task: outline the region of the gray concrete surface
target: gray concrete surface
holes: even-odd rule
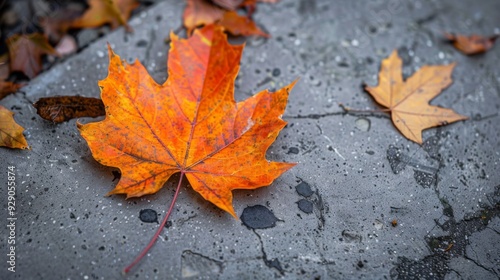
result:
[[[441,39],[441,32],[492,34],[500,32],[500,1],[374,1],[285,0],[275,5],[260,5],[254,19],[273,36],[269,39],[248,38],[236,89],[236,99],[241,100],[264,88],[276,88],[301,78],[292,94],[284,117],[289,123],[268,152],[268,159],[300,163],[268,187],[253,191],[235,191],[234,206],[239,216],[250,206],[263,205],[279,220],[268,228],[251,229],[211,205],[185,185],[178,200],[171,222],[147,257],[126,277],[120,272],[149,241],[159,224],[141,222],[140,210],[153,209],[162,218],[174,192],[176,176],[157,194],[127,201],[123,196],[103,197],[116,183],[114,169],[102,166],[94,161],[86,144],[77,131],[74,121],[56,125],[39,118],[31,104],[41,97],[60,95],[100,96],[96,81],[105,77],[107,67],[106,42],[110,43],[118,54],[129,61],[139,57],[159,83],[165,80],[168,47],[162,42],[169,32],[179,26],[184,4],[180,1],[161,2],[130,20],[135,32],[130,35],[120,29],[100,39],[33,80],[20,92],[4,99],[0,103],[16,112],[16,120],[25,127],[31,151],[1,149],[0,197],[6,198],[6,166],[17,166],[16,273],[7,272],[7,229],[2,226],[0,279],[7,279],[380,279],[497,279],[500,275],[500,148],[500,45],[483,55],[467,58]],[[377,108],[373,101],[361,88],[362,82],[375,86],[381,60],[397,47],[404,60],[404,73],[407,77],[423,65],[458,62],[453,75],[454,83],[432,102],[470,116],[470,120],[426,131],[422,147],[403,138],[384,114],[344,115],[337,102],[363,109]],[[0,220],[6,223],[7,211],[1,210]],[[251,213],[258,222],[268,216]]]

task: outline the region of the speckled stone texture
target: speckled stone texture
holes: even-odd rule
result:
[[[165,81],[168,47],[162,40],[180,25],[184,2],[161,1],[131,19],[134,34],[125,34],[122,28],[92,43],[81,52],[65,60],[31,81],[22,91],[3,99],[0,104],[14,111],[16,120],[27,129],[25,134],[33,150],[27,151],[0,149],[0,197],[5,208],[7,204],[6,167],[13,164],[17,170],[17,214],[16,273],[7,272],[7,229],[2,226],[0,279],[313,279],[497,279],[500,275],[500,165],[500,45],[483,55],[467,58],[442,39],[442,32],[491,35],[500,32],[500,1],[404,1],[398,0],[376,1],[284,0],[275,5],[259,4],[254,20],[273,37],[269,39],[247,38],[234,96],[240,101],[265,88],[275,89],[300,78],[291,95],[284,119],[289,122],[268,152],[268,159],[300,163],[268,187],[252,191],[234,191],[234,206],[239,217],[247,207],[259,205],[268,209],[248,213],[264,213],[274,224],[270,227],[252,229],[205,201],[185,183],[168,226],[146,258],[124,278],[121,271],[147,243],[159,225],[151,215],[155,210],[161,220],[173,195],[178,176],[174,176],[158,194],[127,200],[122,196],[104,196],[117,182],[115,169],[102,166],[95,161],[72,121],[56,125],[39,118],[31,104],[41,97],[64,95],[100,96],[97,81],[106,77],[108,62],[105,43],[110,42],[116,53],[129,62],[139,58],[158,82]],[[423,65],[458,62],[453,74],[454,83],[431,103],[451,108],[471,119],[423,132],[425,144],[421,146],[402,138],[384,113],[345,115],[337,103],[361,109],[378,109],[373,100],[362,89],[361,84],[376,85],[380,61],[396,48],[404,61],[404,75],[409,76]],[[1,210],[0,220],[6,223],[7,211]],[[146,210],[149,218],[140,219],[141,210]],[[235,43],[244,42],[244,38],[232,38]]]

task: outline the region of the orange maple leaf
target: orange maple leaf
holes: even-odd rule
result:
[[[189,35],[197,27],[215,23],[221,25],[230,33],[237,36],[242,35],[246,36],[253,35],[268,37],[270,36],[261,30],[251,18],[239,14],[234,10],[226,10],[206,0],[187,0],[187,5],[183,14],[183,21]]]
[[[457,35],[449,33],[445,33],[445,37],[452,43],[455,48],[459,50],[463,53],[467,55],[472,55],[486,52],[494,46],[495,41],[498,37],[498,35],[487,37],[476,35],[464,36],[466,35]]]
[[[28,144],[23,134],[24,128],[16,123],[13,117],[14,113],[4,107],[0,105],[0,146],[6,146],[4,147],[23,149],[29,149]]]
[[[124,25],[128,32],[132,29],[127,25],[127,21],[130,17],[132,11],[140,5],[136,0],[90,0],[89,3],[90,7],[82,16],[71,23],[70,27],[75,28],[95,28],[107,24],[111,24],[111,29],[115,29],[121,25]]]
[[[31,79],[37,75],[42,69],[42,63],[41,59],[42,55],[46,54],[59,55],[49,43],[44,35],[39,33],[32,33],[34,34],[24,35],[15,34],[7,39],[7,45],[9,49],[10,59],[10,71],[20,71],[22,72]]]
[[[269,162],[265,157],[265,153],[286,123],[280,118],[285,109],[289,91],[293,88],[293,83],[273,93],[265,90],[244,101],[236,103],[233,94],[234,81],[237,75],[243,46],[230,46],[221,27],[208,25],[188,39],[180,39],[173,33],[168,62],[168,80],[162,85],[157,84],[138,61],[131,65],[122,62],[119,56],[109,49],[110,63],[107,78],[99,82],[101,97],[106,109],[106,119],[100,122],[85,124],[77,124],[81,134],[88,144],[95,159],[102,164],[119,168],[123,177],[109,194],[125,194],[129,197],[136,197],[157,192],[174,173],[181,174],[174,201],[179,191],[184,175],[188,180],[192,188],[204,198],[237,218],[232,205],[232,189],[253,189],[269,185],[280,175],[295,165],[294,163]],[[158,229],[163,228],[172,207]]]
[[[429,128],[467,119],[467,117],[457,114],[453,110],[427,104],[444,89],[450,85],[452,81],[451,76],[455,63],[447,65],[431,66],[424,66],[405,81],[403,81],[402,70],[402,61],[395,49],[390,56],[382,61],[381,69],[379,73],[379,83],[377,87],[370,87],[366,86],[365,89],[372,95],[376,102],[385,107],[391,112],[391,117],[394,124],[405,137],[417,143],[422,144],[422,130]]]

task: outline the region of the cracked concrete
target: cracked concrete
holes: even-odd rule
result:
[[[498,66],[500,49],[497,45],[487,54],[471,57],[462,56],[441,38],[442,31],[486,34],[500,33],[499,3],[495,1],[421,1],[379,0],[373,1],[283,0],[275,5],[260,5],[254,20],[272,35],[271,39],[247,38],[234,96],[240,101],[265,88],[276,89],[300,78],[290,97],[284,118],[288,123],[266,155],[269,160],[295,162],[299,164],[266,188],[234,192],[234,207],[238,216],[250,207],[259,205],[268,209],[277,220],[272,227],[252,229],[205,201],[185,183],[171,218],[156,244],[145,259],[125,278],[160,279],[498,279],[500,271],[500,216],[500,148],[500,74]],[[63,61],[33,80],[21,91],[2,100],[0,104],[14,111],[16,120],[26,128],[25,135],[33,150],[27,151],[0,149],[1,167],[17,166],[17,247],[16,274],[1,269],[0,279],[118,279],[123,269],[147,243],[159,224],[140,220],[141,210],[150,209],[162,218],[171,199],[179,176],[175,176],[155,195],[126,200],[121,196],[103,197],[117,183],[117,170],[97,164],[72,121],[56,125],[39,118],[31,104],[41,97],[60,95],[100,96],[97,81],[104,78],[107,70],[106,42],[128,63],[140,59],[157,82],[165,81],[168,46],[163,41],[171,30],[177,30],[184,5],[182,1],[161,1],[131,19],[134,34],[125,34],[121,28],[90,44],[81,52]],[[407,140],[399,134],[386,114],[345,112],[338,104],[357,109],[377,109],[376,103],[361,89],[363,84],[376,85],[380,61],[396,48],[404,60],[403,74],[408,77],[423,65],[457,62],[452,85],[431,102],[471,117],[466,121],[424,131],[423,136],[425,143],[421,146]],[[0,182],[7,182],[5,172],[0,172]],[[7,252],[7,243],[1,242],[0,251]],[[231,38],[236,43],[245,42],[244,38]],[[1,211],[0,219],[6,220],[6,211]],[[2,187],[0,193],[6,198],[6,189]]]

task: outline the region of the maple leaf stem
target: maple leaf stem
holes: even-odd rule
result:
[[[156,232],[148,244],[140,253],[124,270],[124,274],[128,273],[147,253],[155,243],[166,224],[171,213],[173,209],[179,193],[181,188],[181,184],[184,176],[184,172],[181,172],[180,178],[174,196],[166,214]]]
[[[347,107],[341,103],[337,104],[347,113],[351,113],[349,112],[356,113],[376,113],[391,112],[391,109],[384,109],[370,110],[354,109]]]

